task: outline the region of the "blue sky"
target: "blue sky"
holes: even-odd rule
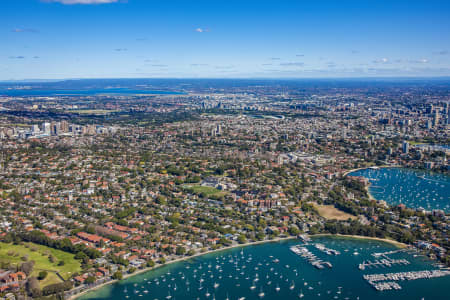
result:
[[[0,80],[21,79],[95,78],[132,77],[223,77],[228,78],[251,77],[290,78],[319,77],[436,76],[450,76],[450,1],[382,0],[282,0],[275,1],[231,0],[126,0],[0,0]]]

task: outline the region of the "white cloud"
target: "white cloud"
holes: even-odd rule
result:
[[[209,29],[200,28],[196,28],[195,31],[200,33],[209,32]]]
[[[55,2],[69,5],[78,4],[101,4],[114,3],[119,1],[117,0],[41,0],[44,2]]]

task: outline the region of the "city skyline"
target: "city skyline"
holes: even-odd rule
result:
[[[450,3],[443,1],[333,1],[326,0],[312,2],[272,1],[229,1],[222,3],[171,1],[160,2],[136,0],[24,0],[16,1],[7,0],[0,2],[0,37],[3,42],[0,52],[0,80],[91,78],[329,78],[366,77],[433,77],[450,76],[450,27]]]

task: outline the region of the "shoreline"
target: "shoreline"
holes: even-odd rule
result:
[[[350,173],[362,170],[369,169],[374,167],[379,168],[407,168],[400,165],[383,165],[381,166],[372,166],[364,167],[353,169],[346,171],[341,175],[344,177],[345,177]]]
[[[344,172],[343,175],[345,177],[349,174],[357,171],[369,169],[373,167],[382,168],[402,168],[402,166],[400,165],[382,165],[384,166],[379,166],[365,167],[354,169]],[[376,199],[370,192],[370,184],[371,186],[370,180],[368,180],[368,184],[365,187],[365,189],[368,195],[369,199],[370,200],[377,201],[377,202],[381,201],[385,201],[381,199]]]
[[[242,248],[250,246],[269,243],[273,242],[277,242],[295,239],[298,237],[292,236],[288,237],[278,238],[277,239],[260,241],[252,242],[244,244],[240,244],[217,249],[195,254],[195,255],[179,258],[168,262],[164,264],[158,264],[153,267],[142,269],[135,272],[131,274],[125,274],[121,280],[115,280],[109,281],[94,287],[85,290],[80,293],[70,296],[67,300],[74,300],[84,295],[104,287],[127,279],[156,269],[162,267],[179,262],[188,260],[209,254],[232,249],[242,247]],[[373,237],[353,235],[334,234],[326,233],[310,235],[310,237],[314,237],[327,236],[344,238],[351,239],[371,240],[388,243],[398,248],[407,248],[409,245],[390,239]]]
[[[409,246],[408,245],[397,241],[385,238],[372,237],[355,235],[332,234],[329,233],[325,233],[321,234],[310,235],[311,237],[318,236],[328,236],[345,238],[352,239],[360,239],[371,240],[389,243],[399,248],[406,248]]]
[[[209,254],[213,253],[232,249],[242,247],[246,247],[254,245],[263,244],[273,242],[278,242],[287,240],[296,239],[295,235],[289,237],[285,237],[268,240],[259,241],[242,244],[235,245],[213,250],[211,250],[195,254],[195,255],[183,257],[173,260],[167,262],[163,264],[156,264],[155,266],[138,270],[133,273],[124,275],[121,280],[113,280],[106,282],[94,287],[84,290],[80,293],[70,296],[67,300],[74,300],[84,295],[104,287],[129,278],[138,275],[154,270],[158,268],[172,264],[178,262],[184,261]]]

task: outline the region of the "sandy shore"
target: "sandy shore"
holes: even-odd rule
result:
[[[143,273],[148,272],[161,267],[178,262],[187,260],[212,253],[223,251],[235,248],[245,247],[255,245],[273,242],[277,242],[287,240],[294,239],[297,237],[287,237],[283,238],[279,238],[271,240],[267,240],[235,245],[222,248],[218,249],[195,254],[196,255],[183,257],[175,260],[169,261],[164,264],[158,264],[153,267],[139,270],[131,274],[124,275],[123,280]],[[310,235],[311,237],[318,236],[335,236],[344,238],[355,239],[375,240],[384,242],[389,243],[399,248],[406,248],[408,245],[390,239],[373,237],[361,236],[353,235],[331,234],[318,234],[314,235]],[[120,280],[113,280],[89,289],[85,290],[78,294],[71,296],[68,300],[73,300],[95,290],[97,290],[105,286],[118,282]]]
[[[381,166],[375,166],[363,167],[349,170],[343,173],[343,175],[344,177],[348,175],[349,173],[356,172],[356,171],[368,169],[372,167],[380,168],[400,168],[403,166],[399,165],[383,165]]]
[[[397,241],[385,238],[370,237],[364,236],[352,235],[332,234],[317,234],[315,235],[311,235],[312,237],[315,236],[334,236],[346,238],[359,239],[373,240],[380,241],[392,244],[393,245],[400,248],[404,248],[408,247],[408,245]]]
[[[190,256],[183,257],[178,259],[169,261],[164,264],[157,264],[153,267],[139,270],[131,274],[124,275],[122,280],[147,272],[151,271],[160,267],[169,265],[170,264],[195,258],[196,257],[206,255],[212,253],[228,250],[230,249],[244,247],[261,244],[273,242],[277,242],[286,240],[295,239],[296,237],[292,237],[276,238],[276,239],[260,241],[241,244],[230,246],[214,250],[210,250],[205,252],[198,253],[194,255]],[[105,286],[118,282],[120,280],[112,280],[94,287],[87,289],[82,292],[75,295],[70,296],[67,300],[73,300],[95,290],[97,290]]]

